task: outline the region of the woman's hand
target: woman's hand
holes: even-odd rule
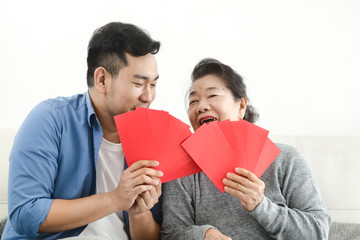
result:
[[[241,168],[235,168],[235,173],[230,173],[232,172],[227,173],[226,178],[223,179],[223,183],[225,184],[225,192],[226,192],[238,198],[240,201],[244,209],[250,212],[253,211],[262,200],[264,195],[265,183],[254,175],[253,173],[245,169]]]
[[[206,231],[205,235],[204,240],[231,240],[231,238],[227,236],[226,236],[216,229],[212,228],[210,228]]]

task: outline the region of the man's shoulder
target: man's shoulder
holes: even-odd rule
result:
[[[65,107],[69,107],[75,110],[77,110],[83,107],[86,107],[86,94],[88,93],[81,93],[83,94],[78,94],[71,96],[67,97],[59,96],[55,98],[50,98],[42,102],[45,104],[47,104],[56,109],[61,109]]]

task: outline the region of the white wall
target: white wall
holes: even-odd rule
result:
[[[214,57],[233,67],[245,78],[250,98],[262,116],[257,124],[269,130],[272,134],[333,135],[360,135],[360,113],[357,109],[360,102],[360,0],[313,0],[291,1],[287,0],[229,1],[202,0],[170,1],[162,0],[124,1],[116,0],[98,1],[80,0],[76,1],[68,0],[57,1],[39,0],[0,0],[0,113],[0,128],[18,128],[27,114],[39,101],[60,95],[65,96],[86,91],[86,47],[93,31],[97,28],[111,21],[131,22],[148,30],[152,36],[162,42],[162,47],[158,55],[160,78],[157,98],[153,104],[154,108],[166,110],[183,121],[188,122],[184,104],[184,96],[192,69],[199,60],[205,57]]]

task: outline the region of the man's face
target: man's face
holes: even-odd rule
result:
[[[154,55],[150,53],[144,56],[136,57],[126,54],[126,57],[128,61],[128,65],[122,68],[121,69],[116,77],[112,78],[107,86],[106,103],[107,112],[112,116],[127,112],[133,110],[137,107],[141,107],[148,108],[154,99],[156,94],[155,90],[158,78],[157,63]]]

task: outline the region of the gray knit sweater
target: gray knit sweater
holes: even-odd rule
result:
[[[233,239],[293,239],[297,240],[304,239],[327,239],[331,220],[325,205],[322,200],[317,183],[307,163],[295,148],[287,145],[276,144],[282,151],[261,177],[265,184],[264,199],[251,213],[244,210],[237,198],[229,194],[220,192],[204,173],[200,173],[172,181],[164,184],[163,195],[163,220],[161,234],[161,239],[203,239],[207,229],[213,227]]]

